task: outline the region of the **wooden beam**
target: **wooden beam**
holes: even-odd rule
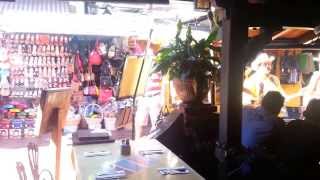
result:
[[[250,4],[248,9],[248,13],[250,18],[248,24],[250,26],[267,26],[274,25],[279,26],[279,25],[283,26],[302,27],[308,27],[312,28],[320,24],[320,16],[316,16],[317,9],[316,5],[307,9],[303,9],[303,6],[291,6],[280,4],[277,6],[272,5]]]
[[[235,147],[241,147],[241,130],[242,108],[242,87],[244,64],[246,58],[245,55],[245,46],[247,43],[247,35],[248,27],[246,22],[247,18],[246,11],[240,11],[237,9],[231,9],[228,13],[228,18],[223,20],[223,36],[222,55],[221,96],[221,106],[219,134],[219,141],[222,146]],[[226,158],[225,153],[223,151],[222,156]],[[222,157],[218,155],[218,160]]]
[[[240,11],[237,9],[229,9],[226,13],[227,17],[223,21],[222,25],[223,31],[222,59],[221,63],[222,67],[221,72],[221,104],[219,120],[219,139],[216,148],[215,155],[220,162],[219,166],[218,175],[218,180],[225,180],[229,179],[228,174],[230,171],[230,166],[233,156],[230,152],[230,148],[234,152],[238,152],[242,149],[241,144],[242,95],[242,88],[244,65],[244,60],[246,59],[244,51],[247,42],[248,28],[246,21],[247,17],[246,11]],[[245,5],[244,1],[239,0],[240,5]]]
[[[292,29],[286,29],[272,36],[272,40],[274,40],[281,37],[282,36],[292,31]]]
[[[301,44],[303,44],[315,38],[316,36],[314,32],[315,31],[311,31],[309,32],[308,32],[298,39]]]
[[[295,29],[304,30],[308,30],[313,31],[314,29],[314,27],[299,27],[287,26],[283,26],[283,29]]]
[[[269,50],[275,50],[294,49],[309,50],[320,50],[320,45],[285,45],[281,46],[277,45],[268,45],[264,47],[264,49]]]
[[[268,28],[270,27],[266,27],[261,30],[262,33],[258,36],[254,37],[255,38],[250,39],[245,47],[245,54],[246,60],[245,58],[245,63],[252,61],[260,51],[262,51],[266,44],[270,43],[272,40],[272,34],[274,34],[274,32],[278,32],[278,28],[276,27]]]

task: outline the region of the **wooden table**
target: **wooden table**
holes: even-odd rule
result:
[[[145,160],[152,159],[152,162],[149,166],[145,167],[134,173],[129,173],[127,179],[136,180],[200,180],[205,179],[196,172],[169,150],[159,142],[154,139],[139,139],[139,140],[131,142],[131,156],[122,156],[120,153],[120,142],[102,144],[86,145],[81,145],[73,146],[73,153],[74,165],[76,170],[77,176],[77,180],[95,180],[95,174],[100,171],[104,168],[112,166],[116,162],[123,159],[140,158]],[[162,175],[158,172],[158,168],[171,167],[180,167],[182,166],[187,167],[191,172],[191,174],[167,175]],[[164,150],[164,154],[156,155],[149,155],[143,156],[139,154],[139,151],[144,150],[149,150],[152,149],[160,149]],[[97,152],[100,151],[110,151],[112,154],[104,156],[89,157],[85,157],[84,154],[86,152]]]

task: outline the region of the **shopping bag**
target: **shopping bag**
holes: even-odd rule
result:
[[[99,97],[98,98],[98,102],[101,104],[103,104],[107,102],[113,97],[113,93],[112,89],[108,88],[104,88],[100,89]]]

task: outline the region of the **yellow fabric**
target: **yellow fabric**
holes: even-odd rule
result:
[[[134,93],[136,87],[139,74],[142,64],[142,59],[143,57],[132,56],[128,56],[126,62],[124,66],[122,78],[120,83],[120,87],[118,97],[120,98],[124,98],[131,97],[135,94]],[[145,60],[143,70],[140,78],[139,85],[137,93],[137,96],[143,96],[144,94],[146,82],[147,82],[151,68],[152,60],[152,58],[148,57]]]
[[[282,86],[285,92],[289,95],[294,94],[300,91],[301,89],[301,84],[299,83],[295,83],[297,84],[282,84]],[[300,96],[298,96],[288,101],[286,104],[287,107],[297,107],[301,106],[301,100]]]
[[[164,101],[163,112],[168,112],[166,111],[172,112],[174,109],[173,102],[172,104],[172,99],[171,88],[172,88],[170,84],[171,84],[169,79],[168,75],[164,75],[166,76],[163,76],[162,81],[162,89],[164,96]]]
[[[243,87],[243,104],[246,105],[251,104],[252,102],[260,104],[262,98],[267,92],[272,91],[278,91],[283,95],[285,94],[281,86],[280,81],[277,76],[271,75],[271,74],[267,76],[263,77],[260,77],[255,74],[244,80]],[[260,92],[260,84],[263,84],[263,87],[262,92]]]

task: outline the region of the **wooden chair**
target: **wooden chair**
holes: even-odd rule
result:
[[[19,176],[19,180],[27,180],[27,177],[23,163],[19,162],[16,162],[16,166],[17,172]]]
[[[34,180],[54,180],[53,175],[48,169],[44,169],[39,172],[39,165],[38,161],[39,153],[38,149],[39,149],[37,144],[33,143],[29,143],[27,148],[29,163],[32,174]],[[20,162],[17,162],[16,165],[17,172],[19,176],[19,180],[27,180],[27,177],[24,165]]]

